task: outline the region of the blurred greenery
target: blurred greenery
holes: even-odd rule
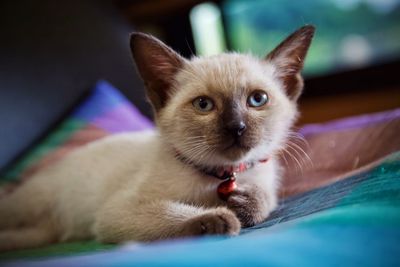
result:
[[[400,0],[383,1],[375,0],[304,0],[300,1],[280,0],[226,0],[223,4],[223,11],[226,17],[228,38],[234,50],[242,52],[250,52],[263,57],[267,52],[271,50],[291,32],[305,24],[312,24],[316,26],[317,32],[307,59],[305,69],[305,75],[319,75],[344,69],[354,68],[366,65],[399,59],[400,55]]]

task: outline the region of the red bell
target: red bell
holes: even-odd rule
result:
[[[223,200],[227,200],[229,196],[237,187],[237,185],[234,177],[231,177],[231,178],[223,182],[218,186],[217,190],[219,197]]]

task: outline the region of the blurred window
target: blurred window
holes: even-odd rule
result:
[[[195,38],[197,54],[206,55],[207,48],[197,49],[201,41],[203,46],[209,43],[214,45],[213,53],[221,52],[224,48],[224,42],[228,43],[232,50],[251,53],[262,56],[272,49],[291,32],[305,24],[314,24],[317,28],[317,32],[306,62],[305,71],[306,76],[316,76],[393,61],[400,59],[400,0],[304,0],[300,1],[286,0],[227,0],[222,2],[220,11],[225,23],[225,31],[219,31],[220,46],[215,49],[214,35],[207,34],[213,31],[211,25],[203,26],[203,34],[198,34]],[[210,12],[197,12],[198,20],[210,18]],[[210,4],[201,4],[210,7],[215,10],[217,6]],[[222,20],[217,14],[217,19]],[[191,25],[196,25],[194,20]]]

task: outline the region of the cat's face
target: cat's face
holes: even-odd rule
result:
[[[195,163],[207,166],[217,166],[262,159],[270,156],[282,146],[297,113],[295,103],[301,91],[302,81],[299,72],[313,33],[313,27],[308,27],[301,32],[290,36],[284,43],[287,47],[278,47],[265,59],[258,59],[251,56],[238,54],[226,54],[204,58],[195,58],[189,61],[182,58],[157,40],[142,34],[133,38],[132,43],[133,53],[147,88],[149,97],[155,110],[156,119],[162,138],[184,157]]]
[[[208,58],[198,58],[186,63],[176,77],[175,92],[163,110],[159,113],[158,124],[165,139],[175,146],[175,148],[187,158],[202,164],[227,164],[239,161],[248,160],[265,157],[276,149],[282,142],[296,114],[295,103],[289,100],[285,93],[280,89],[281,85],[273,78],[273,67],[259,60],[248,56],[236,54],[226,54]]]

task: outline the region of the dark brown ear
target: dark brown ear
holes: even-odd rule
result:
[[[174,81],[174,77],[177,72],[182,66],[185,60],[184,58],[179,55],[159,40],[154,37],[153,36],[141,33],[134,33],[131,35],[130,44],[133,57],[136,63],[137,68],[143,80],[147,90],[147,95],[156,112],[164,106],[170,96],[170,92],[172,84]]]
[[[277,75],[282,81],[289,97],[294,101],[296,101],[300,95],[303,88],[303,80],[301,76],[301,72],[308,49],[312,40],[315,30],[314,26],[307,25],[294,32],[275,48],[272,52],[267,55],[266,59],[275,65]]]

